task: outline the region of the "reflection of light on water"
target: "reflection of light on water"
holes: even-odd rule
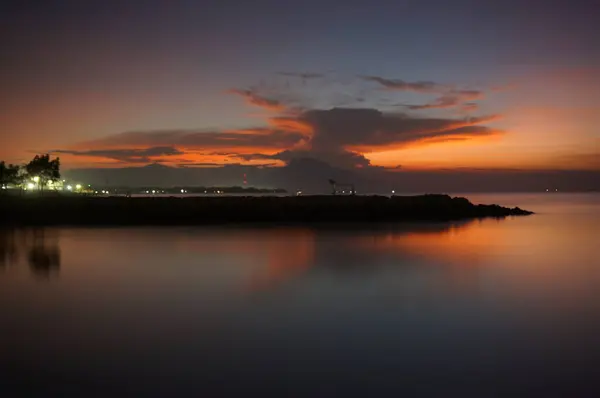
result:
[[[315,247],[314,232],[308,230],[298,229],[286,231],[281,235],[277,232],[277,239],[272,240],[271,245],[263,247],[264,252],[262,254],[266,256],[266,261],[265,266],[259,273],[255,274],[250,283],[250,289],[254,291],[273,287],[275,285],[295,277],[307,270],[314,264]]]
[[[247,258],[258,264],[247,283],[247,288],[252,291],[272,288],[276,285],[296,276],[308,269],[314,264],[315,246],[315,232],[309,229],[299,228],[277,228],[279,229],[237,230],[226,232],[218,230],[199,235],[181,236],[177,241],[178,249],[205,254],[214,252],[225,253],[229,256],[238,256],[242,258]]]

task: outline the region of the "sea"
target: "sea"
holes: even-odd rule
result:
[[[0,229],[0,397],[388,397],[599,397],[600,389],[600,194],[545,193],[541,194],[461,194],[476,203],[493,203],[535,211],[533,216],[446,223],[334,226],[325,228],[291,227],[33,228]]]

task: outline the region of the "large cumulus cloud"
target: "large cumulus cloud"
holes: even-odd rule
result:
[[[439,96],[430,103],[406,106],[407,112],[385,112],[373,107],[316,107],[285,100],[294,97],[283,93],[264,92],[259,87],[229,90],[229,92],[242,97],[250,104],[268,110],[263,125],[233,130],[177,130],[139,131],[119,133],[91,142],[81,143],[74,148],[60,149],[53,152],[79,156],[103,157],[126,162],[137,163],[180,155],[194,154],[193,161],[188,156],[187,161],[191,164],[239,162],[278,161],[278,165],[289,163],[296,158],[314,158],[339,167],[352,169],[373,167],[365,155],[373,152],[453,140],[469,140],[500,134],[499,130],[486,126],[500,116],[494,115],[467,118],[449,115],[444,117],[429,115],[424,112],[409,112],[413,110],[441,109],[461,106],[474,112],[476,105],[472,101],[483,99],[483,91],[464,89],[428,81],[409,82],[398,79],[387,79],[375,76],[362,76],[362,80],[376,83],[392,90],[434,94]],[[307,79],[315,79],[323,76],[315,73],[294,73],[282,72],[286,76],[297,76]]]

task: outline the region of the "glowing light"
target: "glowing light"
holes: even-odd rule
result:
[[[38,183],[40,179],[39,176],[34,176],[32,180],[36,183]]]
[[[157,192],[154,190],[152,190],[152,194],[155,194]]]
[[[395,190],[392,190],[392,194],[395,194]]]
[[[181,189],[181,193],[185,193],[185,190],[183,189]]]
[[[28,183],[27,186],[27,188],[32,189],[36,186],[32,183]]]
[[[72,191],[73,187],[70,185],[69,185],[66,187],[68,191]]]
[[[78,190],[79,190],[83,187],[79,184],[78,184],[74,187]]]
[[[6,185],[5,187],[3,184],[1,189],[5,190],[6,189]]]

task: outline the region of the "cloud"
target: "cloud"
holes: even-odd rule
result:
[[[456,107],[466,102],[483,99],[484,95],[483,92],[476,90],[452,90],[445,94],[439,97],[431,103],[419,105],[407,105],[406,107],[411,110],[437,109],[452,108]],[[467,108],[476,109],[477,105],[471,102],[470,106]]]
[[[447,89],[447,86],[430,81],[425,81],[409,82],[399,79],[391,79],[375,76],[360,76],[358,77],[366,81],[375,82],[389,89],[405,91],[412,91],[422,93],[438,93]]]
[[[374,147],[384,147],[395,144],[416,141],[441,135],[448,136],[454,132],[464,134],[464,127],[475,126],[498,119],[497,115],[475,118],[441,118],[419,117],[398,113],[384,113],[375,109],[336,108],[329,110],[310,110],[302,116],[313,125],[314,135],[311,141],[312,148],[318,150],[363,146]]]
[[[291,130],[297,129],[303,131],[306,135],[302,145],[275,153],[267,154],[262,153],[228,154],[228,156],[246,161],[255,160],[278,160],[288,163],[293,159],[308,157],[326,161],[335,166],[343,168],[364,168],[373,166],[363,153],[393,149],[416,145],[428,145],[441,142],[469,140],[501,135],[501,131],[489,128],[481,124],[495,120],[499,117],[495,115],[477,118],[433,118],[412,116],[400,113],[385,113],[376,109],[334,108],[327,110],[309,110],[294,118],[287,118],[278,122]]]
[[[131,147],[174,146],[187,149],[221,151],[226,151],[230,148],[246,148],[250,150],[283,150],[294,146],[305,138],[305,134],[300,131],[286,131],[265,127],[267,128],[254,128],[220,131],[174,130],[124,132],[101,139],[80,144],[84,147],[101,147],[105,148],[120,147]]]
[[[262,160],[278,160],[288,164],[295,160],[311,158],[319,160],[331,165],[345,169],[359,169],[371,166],[370,160],[363,155],[359,153],[342,149],[325,151],[305,150],[287,150],[271,155],[259,154],[261,153],[230,155],[245,161]]]
[[[148,163],[157,157],[182,155],[185,153],[172,146],[161,146],[159,147],[152,147],[140,149],[112,149],[90,150],[85,151],[69,150],[61,149],[50,151],[55,154],[67,154],[71,155],[111,159],[129,163]]]
[[[253,90],[230,89],[229,92],[230,93],[238,95],[244,98],[248,103],[265,109],[271,111],[279,112],[285,110],[286,106],[279,101],[275,99],[270,99],[262,96],[258,94]]]
[[[469,140],[500,135],[501,131],[489,128],[484,125],[497,119],[496,115],[468,118],[436,118],[398,113],[386,113],[373,108],[333,108],[307,110],[294,115],[280,115],[269,117],[265,127],[220,131],[190,131],[180,130],[125,132],[80,145],[87,150],[63,150],[54,152],[85,156],[91,156],[140,163],[158,157],[186,154],[197,163],[227,162],[232,160],[249,162],[258,165],[260,160],[279,161],[279,165],[288,163],[294,159],[308,157],[321,160],[342,168],[362,168],[373,167],[363,154],[418,145],[429,145],[440,142]]]
[[[134,131],[120,133],[97,140],[85,142],[61,152],[79,156],[90,156],[135,163],[164,158],[171,163],[204,166],[237,162],[259,166],[265,161],[281,166],[302,158],[311,158],[343,169],[374,168],[365,154],[418,145],[429,145],[441,142],[470,140],[500,135],[501,131],[486,127],[488,123],[498,119],[496,115],[469,118],[461,117],[433,117],[425,111],[418,115],[401,112],[382,112],[377,104],[386,103],[381,90],[370,88],[357,93],[351,92],[352,81],[336,86],[338,91],[333,93],[320,88],[316,93],[302,88],[284,89],[262,85],[245,89],[233,89],[229,91],[253,105],[271,111],[264,116],[263,124],[245,128],[224,130],[184,130]],[[482,91],[464,89],[428,81],[410,82],[363,75],[361,79],[374,82],[390,89],[436,94],[438,98],[427,104],[402,106],[410,110],[425,110],[439,108],[456,108],[458,115],[467,115],[478,108],[475,102],[485,97]],[[318,73],[280,72],[280,75],[311,79],[324,76]],[[332,107],[332,104],[347,103],[350,98],[352,104],[362,103],[362,107],[342,106]],[[178,152],[169,153],[168,148]]]
[[[467,102],[469,103],[464,103],[460,108],[461,112],[466,113],[470,113],[478,110],[479,109],[479,105],[475,103],[471,102]]]
[[[303,72],[305,73],[293,72],[278,72],[279,75],[283,76],[294,77],[298,77],[304,79],[312,79],[321,78],[325,76],[325,75],[321,73]]]
[[[254,163],[250,166],[240,163],[229,163],[225,164],[214,162],[183,162],[177,165],[182,168],[189,167],[202,167],[211,168],[234,167],[259,167],[257,168],[274,167],[281,165],[275,162],[258,163]]]

